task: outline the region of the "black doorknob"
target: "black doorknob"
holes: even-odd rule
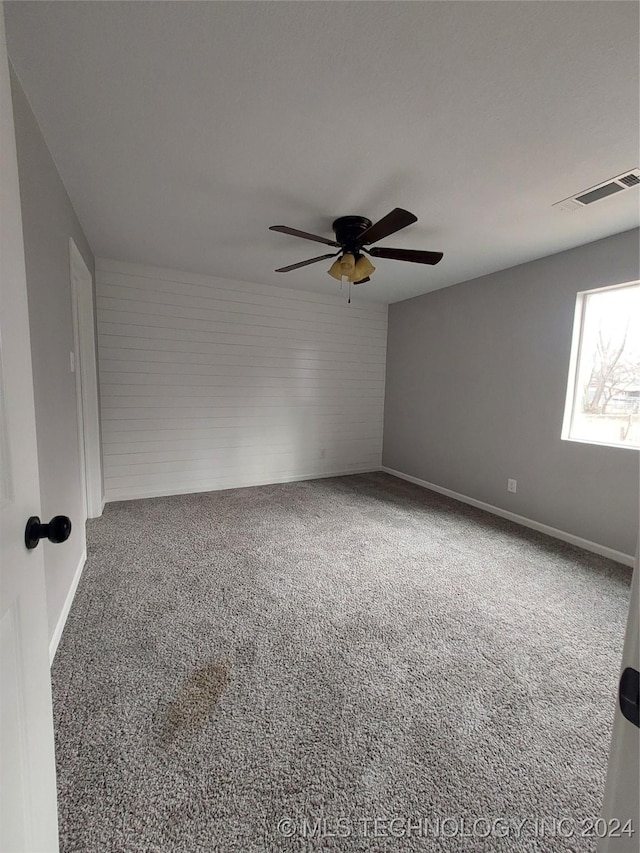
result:
[[[25,530],[25,542],[27,549],[34,549],[38,544],[41,538],[46,538],[53,543],[59,543],[63,542],[69,538],[72,526],[69,518],[65,516],[54,516],[48,524],[43,524],[37,516],[29,517]]]

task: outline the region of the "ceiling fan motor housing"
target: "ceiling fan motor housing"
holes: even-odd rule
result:
[[[343,248],[346,253],[350,253],[355,255],[359,253],[361,246],[359,242],[359,238],[372,224],[371,220],[365,217],[359,216],[345,216],[337,219],[332,223],[332,228],[336,236],[336,240]]]

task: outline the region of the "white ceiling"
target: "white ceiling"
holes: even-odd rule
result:
[[[551,204],[638,165],[638,4],[633,2],[367,2],[22,2],[5,4],[10,55],[95,254],[241,280],[333,293],[339,285],[327,275],[328,261],[283,275],[273,269],[324,253],[324,246],[268,231],[268,225],[281,224],[329,236],[334,217],[357,213],[376,220],[398,205],[417,214],[419,222],[378,245],[444,251],[444,260],[435,268],[380,259],[365,296],[390,303],[638,226],[638,189],[629,190],[576,213],[561,213]]]

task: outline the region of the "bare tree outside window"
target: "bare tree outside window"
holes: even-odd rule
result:
[[[571,371],[563,438],[615,446],[640,447],[640,284],[633,283],[579,294],[577,307]]]

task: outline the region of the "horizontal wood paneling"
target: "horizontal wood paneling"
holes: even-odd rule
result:
[[[106,500],[114,500],[261,484],[377,469],[381,461],[387,318],[387,307],[356,297],[351,305],[340,295],[310,293],[98,259],[96,265],[99,359]]]

